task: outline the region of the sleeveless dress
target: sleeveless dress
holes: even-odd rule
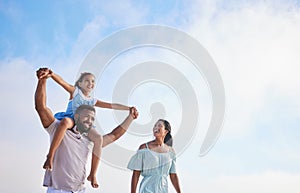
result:
[[[138,150],[134,156],[130,160],[127,167],[128,169],[133,170],[141,171],[143,178],[140,184],[139,193],[168,193],[168,177],[170,173],[176,173],[176,169],[175,164],[176,158],[175,153],[170,151],[164,153],[160,153],[153,151],[148,148],[148,144],[146,144],[146,148]]]
[[[96,98],[92,97],[86,97],[78,87],[76,85],[73,95],[73,99],[69,100],[66,111],[64,112],[59,112],[54,115],[55,118],[59,120],[61,120],[66,117],[74,119],[74,115],[76,111],[76,110],[79,106],[84,104],[87,105],[93,106],[96,104],[97,100]]]

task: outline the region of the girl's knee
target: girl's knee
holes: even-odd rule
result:
[[[62,119],[60,124],[68,128],[72,128],[74,125],[74,121],[70,118],[64,118]]]

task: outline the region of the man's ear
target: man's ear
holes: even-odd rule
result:
[[[75,122],[79,117],[79,114],[77,113],[75,115],[74,113],[74,118]]]

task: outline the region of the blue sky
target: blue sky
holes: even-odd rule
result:
[[[0,152],[2,156],[0,162],[0,178],[5,186],[0,187],[0,192],[42,192],[46,190],[41,185],[43,173],[42,166],[49,143],[47,134],[42,129],[37,115],[34,110],[33,97],[36,84],[35,70],[42,66],[47,65],[69,82],[74,82],[83,61],[97,44],[117,31],[135,26],[150,24],[166,25],[183,31],[200,42],[214,60],[223,79],[226,97],[226,113],[222,132],[216,144],[206,156],[199,157],[199,149],[203,140],[212,110],[210,93],[203,75],[197,74],[187,61],[166,49],[146,48],[134,49],[118,56],[103,73],[95,93],[101,99],[110,101],[116,80],[129,68],[143,62],[156,60],[171,64],[184,74],[196,91],[199,111],[199,127],[189,146],[177,159],[178,170],[183,192],[234,193],[268,193],[299,192],[298,183],[300,179],[300,146],[299,142],[300,106],[299,52],[300,48],[300,12],[299,1],[291,0],[246,1],[206,0],[172,1],[101,1],[4,1],[0,0],[0,47],[1,113],[1,123]],[[139,87],[132,93],[129,103],[138,107],[141,113],[138,123],[143,124],[151,119],[149,106],[157,100],[164,104],[168,116],[176,134],[180,120],[176,116],[181,114],[180,99],[165,93],[166,87],[154,83],[145,87]],[[87,184],[88,192],[129,192],[131,173],[103,163],[99,171],[100,190],[94,190]],[[48,104],[54,112],[65,109],[68,95],[52,81],[48,82]],[[133,151],[143,142],[151,138],[137,137],[127,134],[117,144]],[[99,110],[99,122],[105,128],[112,128],[115,122],[110,110]],[[114,186],[117,179],[119,186]],[[155,85],[158,89],[153,93]]]

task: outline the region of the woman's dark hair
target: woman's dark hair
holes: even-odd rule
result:
[[[170,146],[174,145],[173,144],[173,141],[171,133],[171,127],[170,123],[166,120],[162,119],[157,120],[160,121],[164,122],[163,123],[165,128],[168,132],[165,137],[164,139],[164,143]]]

